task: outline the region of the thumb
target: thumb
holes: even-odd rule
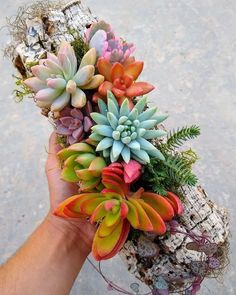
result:
[[[48,156],[46,164],[46,174],[50,173],[51,170],[55,170],[54,171],[59,169],[60,171],[60,165],[59,161],[57,157],[57,153],[61,150],[61,147],[57,144],[56,137],[57,136],[55,132],[54,132],[50,135],[49,142],[49,149]]]

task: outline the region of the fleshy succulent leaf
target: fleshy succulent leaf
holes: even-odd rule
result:
[[[88,84],[81,86],[80,87],[84,90],[96,89],[97,88],[104,82],[104,77],[102,75],[98,74],[96,75],[94,75],[91,80],[90,80]]]
[[[120,155],[123,148],[124,148],[124,144],[122,142],[118,141],[114,141],[113,144],[112,149],[112,153],[115,158],[119,156]]]
[[[103,238],[108,236],[112,234],[112,232],[116,229],[117,225],[117,223],[115,223],[111,226],[107,226],[105,220],[105,218],[103,222],[101,222],[101,223],[98,230],[98,234],[100,238]]]
[[[105,219],[104,217],[104,222],[107,227],[111,227],[118,223],[121,218],[120,213],[120,211],[118,211],[118,212],[114,214],[114,213],[110,211],[110,212],[107,213]]]
[[[102,114],[94,112],[95,113],[92,113],[90,114],[92,119],[98,124],[103,125],[109,125],[109,121],[108,121],[107,117]]]
[[[79,182],[80,186],[80,191],[85,192],[90,192],[94,190],[99,184],[100,182],[100,178],[95,177],[91,179],[86,181],[82,181],[82,180]]]
[[[129,210],[127,216],[128,221],[129,221],[133,228],[139,228],[140,225],[139,220],[139,216],[137,208],[132,203],[128,201],[125,202],[127,203]]]
[[[119,113],[117,105],[115,104],[113,100],[109,99],[108,100],[108,104],[107,104],[109,112],[113,113],[117,118],[119,117]]]
[[[140,115],[145,108],[147,104],[147,96],[144,96],[140,98],[137,102],[135,106],[135,107],[138,111],[138,112]]]
[[[146,231],[151,231],[153,230],[153,226],[148,216],[145,211],[141,205],[137,200],[131,197],[127,200],[133,205],[134,205],[137,211],[138,215],[139,224],[137,228],[138,229]]]
[[[163,136],[167,135],[167,132],[163,130],[150,130],[146,131],[146,132],[143,137],[146,139],[158,138]]]
[[[122,157],[127,164],[130,160],[131,155],[130,150],[127,146],[125,146],[122,151],[121,153]]]
[[[157,107],[151,107],[153,108],[148,108],[147,110],[143,112],[138,116],[138,120],[143,121],[151,119],[152,116],[156,113],[157,109]]]
[[[91,174],[95,177],[97,177],[101,176],[102,169],[105,167],[106,167],[106,163],[104,159],[101,157],[95,157],[90,164],[89,168],[88,169]]]
[[[158,122],[155,123],[160,124],[161,123],[168,118],[168,114],[158,114],[154,116],[153,119],[154,119]]]
[[[141,127],[139,128],[150,129],[154,127],[155,127],[156,123],[156,120],[147,120],[142,122],[141,122],[139,126]]]
[[[111,81],[111,72],[112,64],[109,63],[106,59],[102,58],[100,58],[97,63],[98,70],[100,74],[104,76],[106,81]]]
[[[175,214],[179,215],[183,214],[184,210],[183,205],[179,198],[175,194],[171,192],[167,192],[166,199],[167,201],[171,201],[171,204],[174,210]]]
[[[102,196],[103,197],[94,198],[86,200],[82,202],[81,201],[80,207],[80,211],[84,214],[88,215],[92,215],[92,214],[97,207],[103,202],[104,202],[104,197]]]
[[[85,153],[80,155],[74,160],[85,168],[88,168],[91,163],[96,157],[94,154],[95,153]]]
[[[107,114],[108,110],[107,106],[103,100],[101,99],[99,99],[98,102],[99,109],[102,115],[103,114],[105,117]]]
[[[68,210],[68,205],[76,203],[77,201],[80,197],[80,195],[77,195],[70,197],[66,199],[66,200],[59,204],[59,205],[55,211],[54,212],[55,215],[60,217],[69,218],[69,217],[80,218],[86,216],[83,214],[78,212],[72,211],[69,208]]]
[[[81,61],[79,69],[83,68],[85,66],[90,65],[94,65],[96,61],[96,50],[95,48],[91,48],[83,57]]]
[[[70,152],[79,152],[94,153],[95,155],[95,151],[94,150],[89,144],[81,142],[82,143],[77,143],[72,145],[67,148],[67,151]],[[60,155],[60,152],[59,153]]]
[[[145,211],[149,218],[152,224],[153,228],[152,232],[154,232],[157,234],[161,235],[165,233],[166,232],[166,228],[165,223],[161,216],[157,213],[157,211],[153,209],[150,205],[146,203],[142,200],[142,199],[138,200],[138,201],[142,207]]]
[[[104,238],[100,238],[97,231],[93,241],[92,252],[93,254],[95,259],[99,261],[103,259],[108,259],[112,257],[119,252],[119,251],[125,242],[127,238],[130,228],[129,224],[126,220],[122,221],[122,219],[120,222],[112,233],[112,234]]]
[[[141,175],[141,171],[142,167],[138,162],[134,160],[131,160],[127,163],[123,162],[122,164],[124,168],[124,179],[125,183],[132,183],[138,179]]]
[[[110,137],[112,136],[112,128],[110,126],[106,125],[96,125],[92,127],[92,131],[97,133],[103,136]]]
[[[118,121],[116,117],[113,113],[109,112],[108,111],[107,116],[108,124],[110,124],[114,131],[116,129],[118,125]]]
[[[90,221],[92,224],[99,221],[100,220],[106,215],[107,211],[105,210],[104,205],[105,201],[104,201],[98,205],[94,210],[90,218]]]
[[[165,198],[159,195],[154,193],[144,192],[141,198],[148,204],[162,217],[164,221],[167,221],[172,219],[174,215],[174,211],[173,209]]]
[[[111,147],[113,145],[113,141],[115,141],[111,138],[106,137],[108,138],[103,138],[99,143],[96,148],[96,151],[102,151],[106,149]]]
[[[83,86],[89,83],[93,77],[95,72],[95,69],[93,65],[87,65],[80,69],[79,69],[73,78],[73,80],[76,84],[78,86]]]
[[[129,107],[129,103],[128,99],[125,99],[121,105],[120,110],[120,117],[124,116],[128,117],[128,116],[130,112]]]
[[[136,80],[140,74],[142,72],[144,63],[140,61],[135,61],[137,62],[132,63],[127,66],[126,65],[125,72],[126,74],[131,76],[134,79],[132,80]]]

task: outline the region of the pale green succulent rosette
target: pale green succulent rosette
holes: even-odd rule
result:
[[[150,157],[154,157],[164,161],[165,159],[163,155],[149,140],[167,135],[165,131],[153,129],[155,126],[163,121],[167,118],[167,114],[161,115],[156,115],[157,107],[146,108],[147,106],[147,97],[141,97],[131,111],[130,108],[128,99],[125,99],[121,106],[119,106],[116,99],[112,93],[108,91],[107,100],[107,105],[103,100],[99,100],[98,103],[100,113],[95,112],[91,114],[92,119],[98,124],[92,127],[92,133],[89,139],[97,143],[96,152],[102,152],[104,158],[110,158],[110,162],[115,162],[121,157],[127,164],[132,159],[134,159],[142,164],[150,163]]]
[[[53,111],[60,111],[70,104],[76,108],[81,108],[85,106],[87,101],[85,90],[96,89],[104,81],[104,77],[100,74],[95,75],[96,49],[92,48],[84,55],[79,66],[79,68],[74,49],[68,42],[64,41],[61,44],[57,55],[47,52],[47,58],[40,60],[39,65],[34,65],[31,69],[33,76],[25,80],[24,84],[32,90],[35,94],[35,99],[38,106],[42,108],[49,108]]]

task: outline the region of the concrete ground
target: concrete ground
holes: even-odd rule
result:
[[[167,127],[174,128],[188,124],[200,124],[202,136],[192,144],[199,154],[201,159],[195,169],[202,184],[213,201],[228,208],[231,214],[231,229],[232,233],[231,250],[231,263],[220,282],[208,280],[199,294],[231,295],[236,293],[235,272],[236,259],[235,220],[236,201],[235,197],[236,161],[236,14],[236,2],[232,0],[123,0],[116,1],[103,0],[87,0],[86,2],[97,15],[111,23],[118,34],[137,45],[136,57],[145,61],[145,69],[142,75],[142,79],[156,85],[157,89],[152,93],[151,97],[162,111],[169,111],[170,116],[167,122]],[[1,204],[0,209],[0,262],[4,262],[23,242],[44,217],[48,209],[48,194],[46,180],[44,174],[44,166],[47,154],[45,149],[49,135],[52,130],[46,119],[40,115],[38,110],[30,99],[18,104],[13,101],[11,94],[13,88],[12,69],[9,60],[0,58],[1,81],[0,110],[1,149],[0,168]],[[108,294],[106,285],[88,263],[86,263],[72,290],[71,295]],[[107,274],[112,273],[111,277],[128,288],[133,279],[128,273],[120,260],[118,256],[104,264]],[[0,0],[0,26],[5,25],[5,17],[14,15],[19,5],[24,4],[24,0]],[[1,29],[0,34],[0,47],[4,47],[8,39],[6,29]]]

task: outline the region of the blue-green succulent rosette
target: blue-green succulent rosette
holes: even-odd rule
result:
[[[121,105],[119,106],[115,97],[112,92],[108,92],[107,97],[107,103],[100,99],[98,102],[99,110],[101,112],[95,112],[91,113],[91,117],[97,124],[92,127],[92,133],[89,138],[97,144],[96,151],[98,152],[102,152],[104,158],[108,158],[113,163],[122,158],[127,164],[132,158],[142,164],[146,164],[150,162],[150,156],[164,161],[165,157],[158,148],[153,145],[150,140],[161,137],[167,134],[165,130],[157,130],[153,128],[162,122],[167,118],[167,114],[161,115],[156,115],[157,107],[147,108],[147,97],[145,96],[138,99],[131,111],[128,99],[125,99]]]

